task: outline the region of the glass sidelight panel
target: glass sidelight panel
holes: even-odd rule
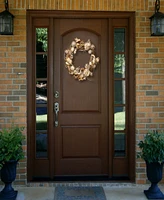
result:
[[[36,28],[36,52],[47,52],[48,44],[48,29],[46,28]]]
[[[37,131],[36,134],[36,158],[47,158],[48,155],[46,154],[48,153],[47,150],[47,143],[48,145],[47,138],[47,132],[43,131]]]
[[[36,157],[38,158],[42,158],[47,157],[47,123],[47,93],[46,91],[42,91],[36,90],[37,91],[36,98]],[[36,84],[39,85],[43,85],[41,84]]]
[[[47,104],[47,81],[37,81],[36,84],[36,103],[37,105],[41,105],[45,104],[43,105]]]
[[[114,112],[115,110],[114,117],[114,126],[115,130],[125,130],[125,122],[126,122],[125,118],[126,120],[125,115],[125,107],[119,106],[120,107],[115,107]]]
[[[47,78],[47,55],[48,39],[48,29],[46,28],[36,28],[36,78]]]
[[[125,91],[125,80],[117,80],[115,81],[114,90],[114,103],[117,104],[124,104],[126,103],[125,96],[126,98]]]
[[[124,52],[125,50],[125,28],[116,28],[114,32],[114,51],[117,52]]]
[[[116,54],[114,57],[114,77],[117,78],[125,78],[125,55],[123,54]]]
[[[36,63],[35,67],[36,87],[36,134],[36,158],[47,158],[48,156],[48,152],[47,147],[48,143],[47,126],[48,121],[47,120],[47,70],[47,62],[48,34],[48,29],[46,28],[36,28]]]
[[[126,153],[126,108],[126,87],[126,65],[125,54],[126,56],[125,47],[125,33],[126,29],[124,28],[115,28],[114,31],[114,156],[117,157],[125,157]]]
[[[47,143],[48,145],[47,140],[47,133],[42,131],[43,132],[37,132],[36,135],[36,158],[47,158]]]
[[[114,152],[115,157],[125,157],[126,153],[126,144],[125,133],[117,132],[116,132],[114,136],[114,149],[115,147]]]
[[[44,55],[36,55],[36,78],[47,78],[47,55],[43,54]]]
[[[47,130],[47,107],[37,107],[36,110],[36,130]]]

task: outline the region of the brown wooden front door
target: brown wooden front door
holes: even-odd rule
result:
[[[54,127],[54,149],[55,159],[54,176],[73,175],[108,175],[108,145],[108,108],[107,71],[107,21],[104,19],[56,19],[54,25],[55,32],[54,45],[55,52],[54,59],[54,94],[57,90],[59,93],[59,97],[54,99],[54,103],[59,103],[58,127]],[[93,76],[84,81],[78,81],[71,75],[69,73],[65,66],[64,55],[65,50],[69,48],[72,42],[76,37],[86,42],[89,40],[95,45],[95,52],[96,56],[100,57],[100,61],[93,73]],[[82,52],[78,51],[74,56],[73,63],[74,67],[82,67],[89,62],[90,55],[86,52]],[[57,119],[55,115],[53,119]]]
[[[85,178],[91,181],[91,177],[112,180],[116,180],[126,179],[134,181],[135,173],[135,92],[134,37],[134,12],[95,12],[73,11],[28,11],[27,14],[27,112],[27,130],[28,134],[27,141],[28,155],[27,153],[28,165],[28,180],[60,180],[68,178],[68,180]],[[65,66],[65,51],[70,48],[72,42],[77,38],[85,42],[89,40],[95,47],[94,55],[101,59],[93,71],[93,75],[86,80],[82,81],[78,81],[68,70]],[[90,62],[90,53],[78,50],[73,57],[73,64],[75,68],[82,68]]]

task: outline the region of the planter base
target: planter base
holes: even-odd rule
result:
[[[18,191],[13,191],[15,190],[8,192],[7,193],[2,191],[0,193],[0,200],[16,200],[17,195]]]
[[[146,195],[147,199],[164,199],[164,195],[158,187],[158,186],[155,188],[153,188],[153,191],[151,187],[147,190],[144,190],[144,194]]]

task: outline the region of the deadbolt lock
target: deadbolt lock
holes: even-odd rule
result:
[[[55,91],[55,96],[54,94],[55,98],[59,98],[59,92],[57,91]]]

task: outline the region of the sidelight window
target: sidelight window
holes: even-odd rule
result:
[[[114,31],[114,153],[115,157],[125,157],[126,155],[126,65],[125,38],[125,32],[126,32],[125,28],[115,28]]]
[[[48,142],[47,139],[47,54],[48,36],[48,32],[47,28],[36,28],[36,60],[35,69],[36,95],[36,157],[39,158],[45,158],[48,156],[47,147]]]

